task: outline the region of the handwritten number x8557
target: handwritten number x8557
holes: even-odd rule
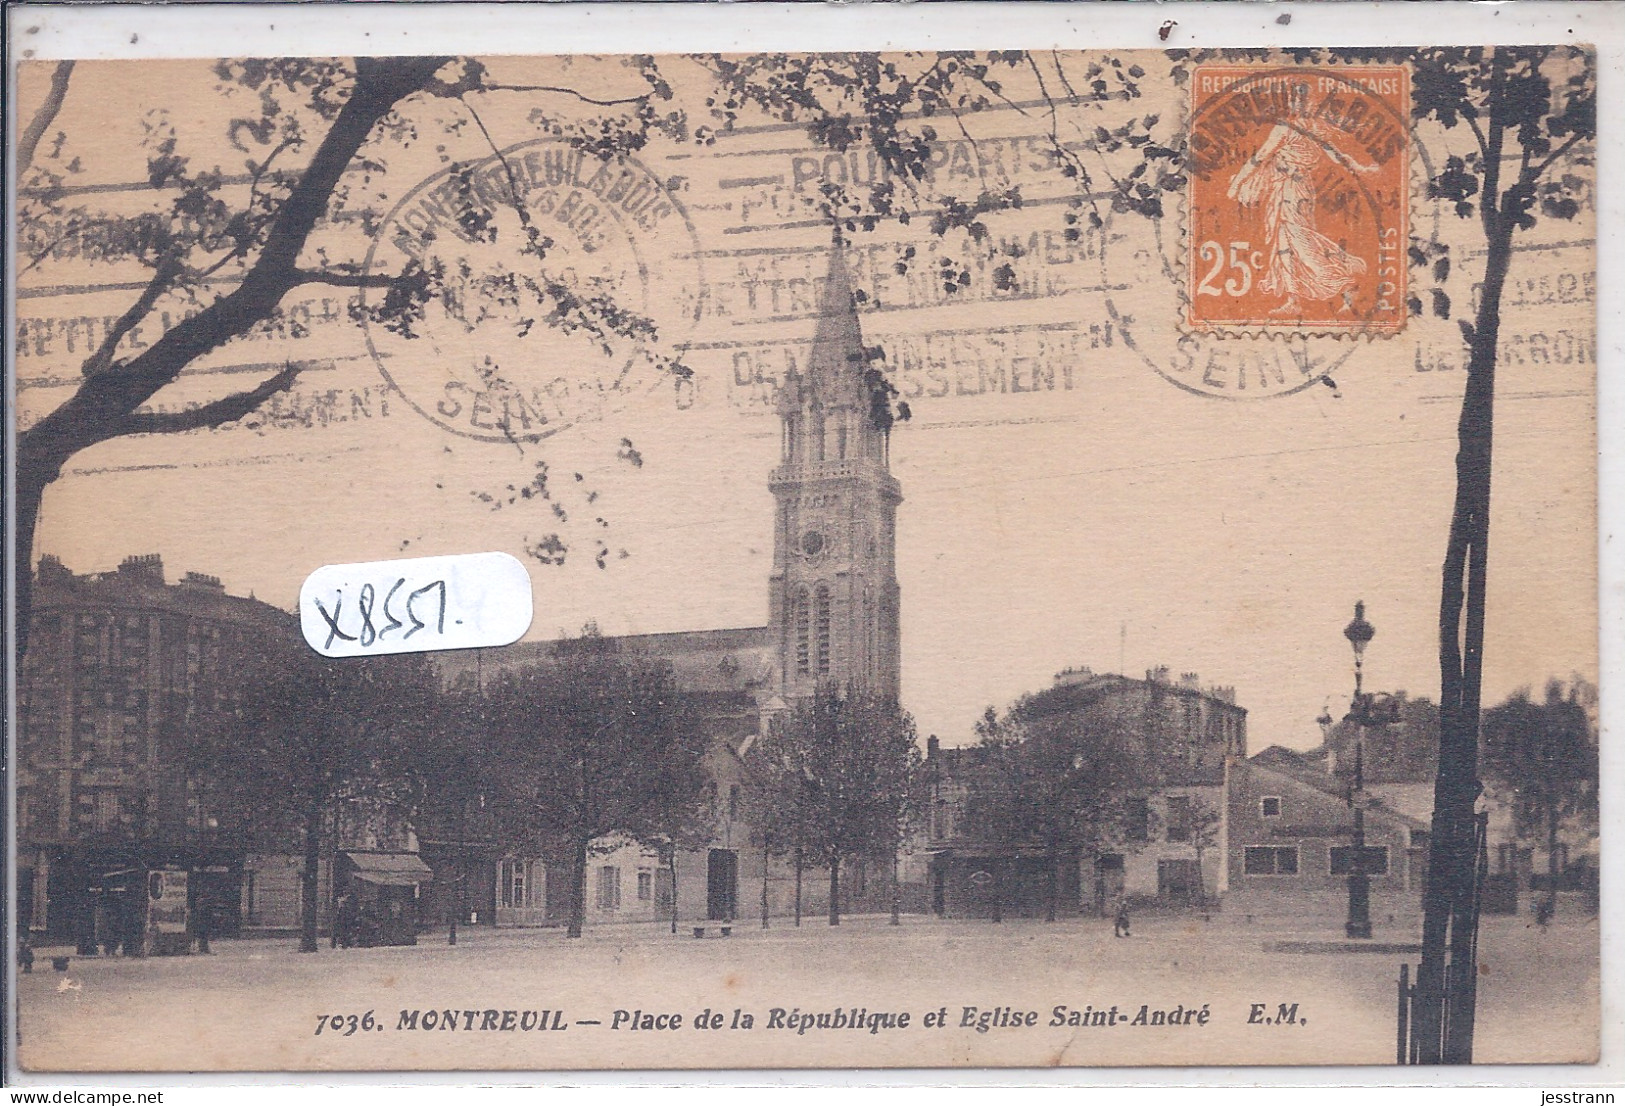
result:
[[[318,599],[313,599],[319,613],[329,628],[329,633],[323,648],[330,649],[335,640],[358,641],[364,649],[380,642],[391,632],[405,625],[390,609],[397,592],[407,583],[404,577],[396,580],[386,595],[382,608],[382,614],[387,623],[381,628],[374,625],[373,616],[377,608],[375,587],[370,583],[364,584],[359,592],[358,607],[361,617],[361,626],[356,634],[345,633],[340,627],[343,599],[342,589],[336,594],[332,612]],[[417,599],[439,588],[439,600],[435,632],[443,634],[447,599],[445,581],[436,580],[410,592],[405,603],[405,613],[411,625],[401,640],[408,639],[428,626],[414,611],[413,605]]]

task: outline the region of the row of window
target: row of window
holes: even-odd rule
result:
[[[510,858],[500,861],[498,876],[498,905],[504,909],[525,908],[542,905],[537,899],[538,876],[546,869],[541,861]],[[622,901],[621,869],[614,865],[603,865],[596,870],[596,902],[598,910],[611,911],[620,909]],[[654,897],[655,874],[652,868],[638,868],[636,875],[636,893],[638,903],[650,903]]]
[[[1170,843],[1191,843],[1195,829],[1194,812],[1191,796],[1170,796],[1165,800],[1166,810],[1165,838]],[[1143,797],[1134,797],[1126,801],[1124,837],[1130,841],[1149,841],[1151,837],[1151,816],[1149,800]]]
[[[598,909],[605,911],[618,910],[621,906],[621,868],[613,865],[605,865],[598,869],[597,900]],[[636,893],[638,903],[649,903],[653,900],[654,874],[653,869],[641,868],[636,871]]]
[[[848,452],[848,430],[846,408],[837,408],[830,413],[834,422],[835,439],[832,443],[828,439],[825,411],[816,402],[811,409],[805,430],[807,460],[821,462],[827,459],[846,459]],[[797,460],[803,446],[803,428],[800,414],[790,416],[785,422],[782,443],[784,460],[791,462]]]
[[[1295,846],[1249,846],[1244,848],[1244,874],[1249,875],[1299,875],[1299,849]],[[1329,851],[1329,875],[1334,876],[1346,876],[1353,873],[1356,854],[1353,846],[1332,846]],[[1389,868],[1388,846],[1366,846],[1364,871],[1368,875],[1387,875]]]

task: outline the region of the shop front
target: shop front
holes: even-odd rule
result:
[[[932,909],[937,915],[953,918],[1041,917],[1047,915],[1052,895],[1057,915],[1071,916],[1080,913],[1079,857],[1070,849],[1053,858],[1043,849],[1020,846],[956,846],[933,850],[929,862]]]
[[[235,850],[195,849],[129,842],[115,845],[87,845],[51,851],[33,870],[26,917],[33,927],[43,922],[44,933],[34,939],[39,944],[72,944],[80,955],[165,955],[191,952],[199,935],[234,936],[238,932],[242,858]]]
[[[341,853],[334,880],[334,944],[365,947],[416,944],[423,886],[433,880],[432,871],[416,853],[349,851]]]

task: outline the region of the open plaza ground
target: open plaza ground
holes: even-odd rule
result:
[[[464,930],[451,948],[444,932],[425,934],[417,946],[296,953],[297,940],[285,937],[215,942],[213,954],[145,959],[73,957],[66,972],[54,972],[49,957],[72,950],[40,949],[33,974],[19,976],[21,1063],[30,1071],[692,1068],[1283,1064],[1392,1064],[1395,1052],[1396,984],[1401,963],[1417,961],[1418,927],[1379,923],[1375,943],[1398,951],[1350,951],[1336,919],[1255,924],[1233,915],[1136,917],[1131,938],[1114,938],[1111,920],[959,922],[905,915],[897,928],[883,916],[852,917],[833,930],[823,918],[737,923],[725,938],[711,922],[703,940],[665,925],[600,926],[571,941],[559,929]],[[1543,930],[1524,916],[1484,918],[1476,1061],[1484,1063],[1585,1062],[1595,1058],[1600,1025],[1597,918],[1570,913]]]

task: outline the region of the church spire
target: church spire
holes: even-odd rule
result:
[[[830,246],[829,267],[821,297],[819,318],[808,360],[806,375],[811,386],[829,400],[858,399],[867,358],[844,250],[837,232]]]
[[[774,563],[770,584],[770,613],[780,654],[781,692],[787,700],[808,695],[821,683],[862,685],[892,697],[899,692],[899,592],[895,574],[895,513],[903,495],[888,466],[887,429],[874,415],[874,383],[846,260],[837,231],[831,249],[811,346],[804,360],[786,372],[778,404],[784,427],[781,460],[769,483],[777,502]]]
[[[813,463],[829,460],[871,460],[886,468],[886,430],[873,418],[869,353],[865,345],[844,250],[838,230],[832,235],[828,270],[819,299],[820,307],[811,347],[802,368],[790,367],[781,390],[779,409],[785,424],[786,460]]]

